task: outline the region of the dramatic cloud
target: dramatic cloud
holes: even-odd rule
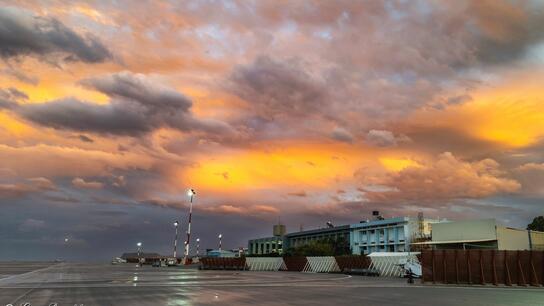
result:
[[[46,221],[29,218],[30,219],[26,219],[23,223],[22,222],[18,229],[23,232],[29,232],[42,229],[46,226],[45,222]]]
[[[278,61],[266,56],[260,56],[250,65],[236,67],[230,77],[231,85],[230,90],[249,103],[253,112],[257,115],[270,120],[275,118],[303,116],[308,116],[326,106],[327,94],[323,84],[321,84],[307,72],[300,68],[296,62],[291,63]]]
[[[93,143],[94,141],[93,139],[85,135],[79,135],[78,137],[81,141],[89,143]]]
[[[544,163],[526,163],[528,164],[524,164],[519,167],[519,170],[526,171],[534,170],[539,171],[544,171]]]
[[[0,109],[10,109],[14,108],[18,105],[17,101],[20,100],[24,100],[28,99],[28,97],[24,92],[20,91],[15,88],[1,89],[0,87]]]
[[[485,0],[487,1],[470,1],[466,6],[466,10],[473,22],[477,30],[475,34],[477,41],[477,54],[480,60],[496,64],[503,64],[510,61],[518,59],[525,55],[529,48],[541,42],[544,38],[544,34],[540,29],[544,27],[544,9],[541,2],[517,2]]]
[[[256,215],[256,216],[265,214],[276,214],[280,211],[278,209],[272,206],[266,205],[237,206],[228,204],[221,205],[202,208],[202,210],[207,212],[225,214],[248,215]]]
[[[21,106],[18,112],[25,118],[38,124],[55,128],[108,134],[137,136],[161,127],[169,127],[184,131],[196,130],[210,132],[224,133],[230,130],[227,124],[217,121],[196,119],[189,111],[192,104],[190,100],[180,93],[169,88],[155,84],[142,75],[123,72],[101,78],[86,79],[80,82],[85,86],[93,88],[111,97],[110,103],[106,105],[101,105],[70,98],[44,103]]]
[[[304,191],[296,191],[294,192],[290,192],[286,194],[290,196],[301,197],[307,197],[307,193]]]
[[[349,143],[353,142],[353,135],[348,131],[340,127],[337,127],[332,131],[331,136],[332,138],[337,140]]]
[[[366,191],[366,197],[371,201],[417,201],[428,202],[464,198],[481,198],[504,193],[515,193],[522,187],[517,181],[504,177],[497,162],[491,159],[486,159],[475,162],[465,162],[447,152],[442,154],[435,160],[420,166],[406,168],[401,171],[386,174],[383,178],[376,180],[381,185],[393,189]]]
[[[105,46],[95,37],[89,34],[82,36],[67,27],[56,18],[37,16],[28,11],[15,8],[0,8],[0,56],[7,59],[20,56],[29,55],[41,57],[58,53],[64,55],[64,60],[69,61],[81,61],[91,63],[102,62],[112,58],[111,54]]]
[[[48,179],[41,177],[33,178],[25,180],[28,182],[22,182],[11,184],[4,184],[0,183],[0,198],[16,198],[26,196],[33,193],[56,190],[56,185]]]
[[[544,79],[544,5],[539,1],[483,0],[439,1],[272,1],[168,1],[156,6],[144,1],[115,1],[103,2],[3,0],[0,15],[0,178],[1,233],[7,238],[0,249],[0,260],[36,256],[59,259],[64,236],[83,243],[70,246],[73,260],[84,260],[91,256],[108,259],[134,247],[133,241],[145,241],[146,249],[170,254],[172,241],[155,237],[169,237],[174,216],[184,216],[188,209],[187,187],[198,191],[193,213],[195,236],[214,248],[218,232],[224,233],[228,247],[245,246],[248,239],[267,235],[280,216],[290,231],[326,226],[326,221],[344,225],[367,219],[374,209],[388,217],[426,215],[456,219],[494,217],[511,227],[522,227],[541,211],[544,194],[544,112],[542,86]],[[102,250],[101,255],[89,251],[89,246]]]
[[[104,185],[102,182],[94,181],[85,181],[84,179],[80,178],[74,178],[72,181],[72,183],[75,187],[83,189],[101,189],[105,186]]]
[[[152,157],[139,155],[135,153],[125,152],[121,154],[115,152],[111,153],[98,150],[86,150],[78,148],[62,146],[55,146],[42,144],[29,146],[14,147],[0,144],[0,169],[4,169],[19,176],[26,177],[38,177],[43,176],[47,177],[70,176],[74,177],[81,176],[100,176],[109,175],[113,169],[150,169],[153,162]]]
[[[381,147],[385,147],[396,146],[400,142],[408,142],[412,140],[404,135],[399,136],[395,136],[391,131],[383,130],[370,130],[367,134],[365,139],[367,143],[371,145]]]

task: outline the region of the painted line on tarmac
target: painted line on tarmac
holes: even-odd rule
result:
[[[31,271],[25,273],[12,275],[4,278],[0,279],[0,284],[5,281],[8,280],[21,277],[30,275],[36,273],[45,271],[53,268],[63,264],[64,263],[57,263],[46,267],[39,269]]]
[[[363,285],[327,284],[310,284],[303,282],[294,283],[254,284],[190,284],[168,283],[160,283],[144,284],[136,283],[114,284],[109,283],[88,285],[79,284],[67,285],[49,285],[46,283],[42,284],[39,289],[55,289],[78,288],[104,288],[153,287],[204,288],[219,287],[217,288],[228,287],[242,288],[253,287],[283,287],[287,286],[302,287],[324,287],[331,288],[335,287],[342,288],[381,288],[385,289],[390,288],[403,288],[432,289],[483,290],[515,291],[520,292],[537,292],[543,289],[538,287],[532,288],[517,288],[495,287],[465,287],[443,286],[417,286],[395,285]],[[2,286],[0,289],[19,289],[34,288],[36,287],[20,286]]]

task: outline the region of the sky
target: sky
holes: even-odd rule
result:
[[[171,254],[174,235],[173,221],[180,220],[182,233],[186,230],[188,215],[187,188],[195,188],[192,237],[201,239],[201,249],[218,247],[217,234],[223,233],[223,245],[231,249],[247,245],[247,239],[272,235],[272,225],[282,221],[289,232],[324,227],[326,221],[344,225],[368,219],[374,209],[386,217],[423,215],[454,220],[495,217],[502,225],[523,228],[544,210],[544,1],[489,0],[469,1],[104,1],[1,1],[0,13],[0,260],[34,260],[39,259],[104,260],[136,249],[136,242],[143,242],[143,250]]]

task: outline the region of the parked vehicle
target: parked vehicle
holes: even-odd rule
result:
[[[127,261],[126,260],[119,257],[117,257],[111,260],[113,261],[110,263],[115,265],[116,264],[127,263]]]

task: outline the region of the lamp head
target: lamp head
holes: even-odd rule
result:
[[[187,191],[187,195],[190,197],[191,197],[196,195],[196,193],[194,189],[190,189]]]
[[[141,241],[140,243],[139,241],[137,244],[138,247],[141,247],[142,245]]]

